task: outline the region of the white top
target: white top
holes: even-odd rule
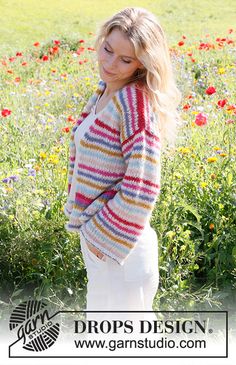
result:
[[[74,200],[76,188],[76,182],[75,177],[77,168],[76,167],[78,164],[79,152],[78,154],[80,140],[84,135],[89,128],[93,123],[97,117],[97,115],[100,112],[96,113],[96,108],[99,98],[100,100],[101,94],[97,99],[96,103],[95,104],[92,108],[90,113],[77,128],[74,135],[74,140],[76,148],[76,155],[74,172],[73,174],[71,187],[70,191],[69,198],[70,199]]]

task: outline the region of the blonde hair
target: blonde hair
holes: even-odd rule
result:
[[[115,14],[101,25],[97,33],[95,41],[95,50],[98,51],[102,43],[115,27],[123,32],[133,44],[136,56],[145,68],[136,70],[133,75],[127,83],[140,81],[146,93],[147,93],[153,109],[157,116],[158,124],[162,144],[162,148],[164,142],[174,145],[177,135],[177,128],[180,123],[180,118],[177,107],[181,99],[181,94],[175,82],[169,51],[165,35],[154,14],[143,8],[137,7],[128,7]]]

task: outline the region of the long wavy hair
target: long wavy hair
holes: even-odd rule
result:
[[[137,84],[141,83],[142,87],[148,95],[150,101],[154,112],[157,116],[158,124],[162,145],[163,146],[165,142],[173,147],[177,138],[178,127],[181,123],[180,117],[177,108],[181,100],[181,94],[176,85],[168,46],[166,38],[162,28],[154,14],[143,8],[137,7],[129,7],[120,11],[99,26],[96,36],[94,47],[97,52],[105,39],[112,31],[116,27],[125,34],[132,43],[134,47],[136,57],[142,64],[145,68],[136,70],[127,83],[137,82]]]

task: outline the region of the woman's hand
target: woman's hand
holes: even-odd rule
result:
[[[104,261],[105,261],[105,255],[101,253],[98,249],[87,242],[86,243],[87,245],[89,250],[100,259]]]

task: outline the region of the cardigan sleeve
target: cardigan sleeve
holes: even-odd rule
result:
[[[155,133],[151,126],[151,120],[153,120],[144,97],[140,92],[133,92],[132,98],[128,101],[121,95],[121,102],[117,101],[122,112],[122,121],[120,137],[122,153],[126,166],[126,170],[120,186],[120,190],[87,222],[81,228],[81,232],[85,239],[106,255],[117,261],[118,264],[123,265],[125,260],[134,248],[139,238],[142,234],[150,218],[158,195],[160,191],[160,141],[159,136]]]

